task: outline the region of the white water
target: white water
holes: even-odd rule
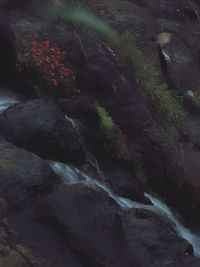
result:
[[[96,186],[100,188],[104,191],[122,207],[127,209],[134,208],[144,208],[148,206],[141,203],[138,203],[128,199],[119,196],[113,192],[109,186],[102,181],[98,181],[98,180],[92,178],[83,172],[76,168],[63,163],[53,162],[51,162],[51,166],[55,172],[56,173],[60,176],[65,183],[70,184],[74,184],[82,182],[88,185]]]
[[[160,200],[146,193],[145,196],[150,199],[154,206],[144,204],[135,202],[129,199],[121,197],[114,193],[109,186],[102,181],[97,180],[92,178],[83,172],[76,168],[63,163],[51,162],[51,166],[55,172],[60,176],[65,183],[70,184],[75,184],[81,182],[91,186],[97,186],[103,190],[123,208],[128,209],[135,208],[151,210],[157,213],[161,213],[168,217],[176,226],[177,234],[181,237],[185,239],[192,244],[194,251],[195,256],[200,256],[200,233],[198,234],[193,233],[190,229],[186,228],[182,223],[180,218],[174,214],[170,208],[164,203]]]
[[[148,194],[145,194],[145,196],[149,198],[152,202],[155,207],[163,213],[176,225],[176,229],[179,236],[185,239],[190,243],[192,244],[194,250],[194,254],[197,256],[200,256],[200,233],[194,233],[189,229],[185,227],[182,223],[180,218],[177,217],[167,205],[158,199]]]
[[[14,104],[18,103],[18,101],[16,99],[8,97],[4,96],[6,97],[1,97],[0,100],[0,113],[7,109],[8,107]]]

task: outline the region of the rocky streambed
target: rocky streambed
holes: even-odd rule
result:
[[[48,158],[45,153],[45,160],[28,151],[32,149],[28,145],[28,137],[41,139],[44,134],[43,145],[50,142],[52,131],[56,129],[50,118],[50,114],[57,116],[55,123],[62,119],[57,135],[65,129],[65,140],[67,140],[67,133],[71,133],[74,125],[67,120],[64,113],[52,101],[50,106],[48,100],[34,100],[9,106],[1,115],[1,120],[13,120],[9,127],[10,131],[10,136],[6,134],[6,139],[11,140],[13,134],[12,129],[20,125],[16,117],[21,114],[15,109],[23,110],[23,114],[26,118],[29,109],[32,119],[27,121],[32,125],[26,125],[26,121],[23,117],[24,126],[20,135],[22,141],[16,139],[12,140],[18,147],[6,141],[4,136],[1,137],[1,166],[0,171],[1,183],[1,196],[7,204],[7,214],[2,214],[7,217],[7,222],[3,219],[5,229],[10,228],[16,232],[11,234],[12,246],[5,254],[1,254],[2,266],[35,266],[134,266],[199,266],[199,260],[193,257],[193,249],[190,243],[182,238],[188,239],[194,246],[195,255],[199,252],[198,234],[193,234],[181,224],[180,220],[161,202],[153,197],[143,194],[143,204],[120,196],[112,190],[109,184],[98,175],[94,178],[82,171],[83,166],[79,165],[80,170],[74,166],[52,161],[52,155]],[[24,247],[17,258],[13,253],[15,241]],[[50,123],[47,128],[42,122],[43,118],[40,114],[49,114],[45,121]],[[77,132],[72,135],[76,140],[73,144],[78,143],[79,138]],[[77,149],[74,145],[71,161],[73,161]],[[27,145],[26,151],[19,146],[24,147]],[[33,109],[38,114],[37,116],[33,113]],[[134,190],[131,196],[134,200]],[[45,113],[40,112],[44,107]],[[37,150],[39,154],[44,150]],[[8,102],[1,103],[7,106]],[[63,146],[63,150],[67,143],[65,142]],[[67,144],[72,146],[72,141]],[[25,256],[27,261],[23,262]],[[47,139],[47,132],[50,136]]]
[[[113,27],[117,32],[125,46],[120,52],[99,35],[82,30],[57,18],[53,18],[32,10],[14,7],[0,8],[1,17],[0,32],[0,206],[0,266],[7,267],[113,267],[200,267],[200,206],[199,202],[200,190],[200,145],[199,93],[200,83],[199,77],[200,67],[199,60],[200,30],[199,13],[200,8],[197,1],[178,0],[130,1],[77,1],[73,4],[81,5]],[[79,94],[70,97],[58,89],[53,92],[36,86],[35,76],[30,71],[22,73],[16,70],[16,46],[14,36],[29,37],[36,34],[42,39],[55,43],[66,52],[64,64],[74,70]],[[112,126],[112,135],[105,140],[105,126]],[[159,77],[159,86],[153,81],[153,76]],[[70,4],[66,0],[56,4]]]

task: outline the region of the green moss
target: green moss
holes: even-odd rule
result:
[[[160,130],[161,135],[163,140],[163,145],[165,149],[174,149],[176,148],[174,142],[173,143],[173,138],[169,128],[165,127],[161,127]]]
[[[123,160],[129,163],[135,167],[135,173],[138,179],[145,185],[147,181],[147,177],[145,171],[143,159],[141,154],[133,152],[128,149],[125,136],[122,133],[119,127],[116,125],[111,117],[104,108],[98,105],[97,106],[96,108],[99,118],[100,134],[101,138],[102,146],[109,155],[113,158]]]
[[[112,118],[110,117],[104,108],[98,105],[96,109],[97,109],[97,112],[99,116],[100,122],[100,128],[103,133],[104,136],[108,139],[112,138],[114,125]]]
[[[125,66],[127,67],[127,71],[130,77],[134,77],[137,83],[148,100],[154,113],[155,117],[163,123],[182,122],[185,118],[186,114],[183,107],[181,102],[177,98],[175,93],[173,90],[169,90],[166,84],[161,81],[159,74],[151,64],[147,62],[147,61],[142,50],[138,47],[136,39],[133,34],[128,32],[124,34],[121,38],[121,42],[117,45],[116,49]]]
[[[176,96],[174,92],[170,90],[169,91],[164,83],[163,85],[155,87],[155,89],[148,92],[149,93],[150,101],[153,110],[155,115],[158,119],[162,119],[167,122],[177,122],[181,123],[185,120],[186,114],[181,103],[177,101]]]
[[[102,146],[109,154],[111,157],[121,159],[127,159],[129,156],[129,152],[126,144],[126,140],[124,135],[123,135],[121,130],[114,122],[112,118],[102,106],[97,105],[96,109],[99,117],[99,123]]]

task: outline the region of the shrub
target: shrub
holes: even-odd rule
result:
[[[71,83],[75,80],[75,76],[72,70],[66,67],[62,62],[65,56],[65,52],[61,51],[59,47],[47,40],[43,41],[38,40],[37,36],[31,39],[22,39],[19,41],[18,62],[18,67],[20,72],[26,71],[24,70],[29,69],[36,71],[37,75],[39,78],[38,80],[49,83],[47,84],[54,88],[58,87],[62,85],[67,87]]]
[[[128,159],[129,155],[125,136],[122,132],[118,125],[115,124],[113,120],[109,115],[104,108],[98,105],[97,106],[97,113],[99,117],[99,119],[100,133],[103,144],[104,149],[109,152],[111,156],[116,158],[125,160]]]

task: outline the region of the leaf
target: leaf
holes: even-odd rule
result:
[[[72,7],[65,7],[49,5],[47,8],[47,12],[52,15],[62,17],[64,20],[69,21],[73,23],[80,24],[86,27],[96,31],[102,34],[107,38],[114,42],[117,41],[118,37],[117,33],[113,30],[110,26],[100,19],[99,19],[94,15],[88,11],[82,8],[76,7],[70,6]]]

